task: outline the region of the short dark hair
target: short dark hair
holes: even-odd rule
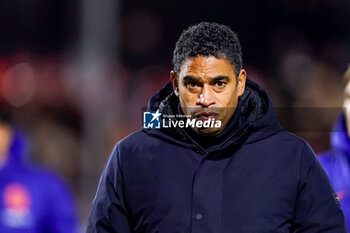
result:
[[[242,68],[242,54],[240,42],[236,34],[227,26],[215,23],[202,22],[198,24],[190,27],[182,33],[176,44],[173,54],[173,67],[174,71],[178,76],[182,64],[189,58],[195,57],[199,55],[208,56],[213,56],[220,59],[224,58],[233,65],[237,78]]]

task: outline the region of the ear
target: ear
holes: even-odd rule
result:
[[[244,95],[243,94],[245,90],[245,87],[247,74],[245,70],[243,69],[241,69],[238,78],[237,90],[238,96]]]
[[[179,96],[179,90],[178,83],[178,79],[174,71],[171,71],[170,74],[170,79],[172,83],[173,89],[176,96]]]

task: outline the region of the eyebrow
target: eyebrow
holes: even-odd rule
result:
[[[220,75],[212,78],[210,78],[210,83],[216,82],[219,81],[223,81],[230,82],[230,78],[227,76],[224,75]],[[202,80],[199,78],[191,75],[187,75],[183,78],[183,82],[199,82]]]
[[[201,79],[191,75],[185,75],[187,76],[183,77],[183,82],[199,82],[200,80]]]
[[[229,82],[230,80],[231,79],[227,76],[222,75],[218,76],[211,78],[211,82],[222,81],[224,81]]]

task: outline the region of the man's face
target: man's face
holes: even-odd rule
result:
[[[183,113],[199,120],[205,121],[214,118],[221,121],[222,128],[208,127],[210,128],[193,128],[195,132],[204,136],[210,136],[218,134],[223,130],[234,113],[238,101],[238,97],[244,93],[246,78],[246,74],[245,70],[241,70],[237,81],[234,68],[226,59],[218,59],[213,56],[195,56],[197,57],[187,59],[181,67],[180,72],[177,77],[174,72],[171,72],[171,78],[175,94],[179,97],[180,103]]]

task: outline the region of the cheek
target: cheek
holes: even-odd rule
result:
[[[180,102],[182,107],[191,107],[196,106],[197,96],[197,95],[190,93],[189,94],[186,90],[185,92],[180,93]]]
[[[236,107],[236,106],[238,99],[238,92],[236,87],[235,85],[237,84],[230,83],[228,87],[222,92],[217,94],[217,101],[220,102],[221,106],[223,107],[227,107],[231,108],[232,107]]]
[[[235,94],[236,93],[231,94],[233,93],[226,93],[219,96],[218,100],[220,103],[221,107],[234,108],[235,108],[237,104],[238,98]]]

